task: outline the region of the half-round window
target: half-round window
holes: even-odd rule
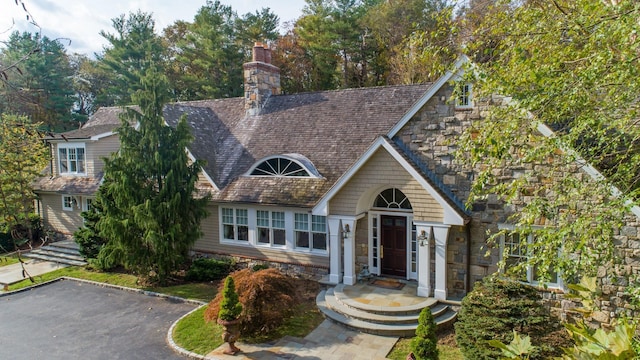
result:
[[[320,177],[312,163],[304,156],[297,154],[290,154],[282,156],[277,156],[264,159],[256,165],[250,170],[249,175],[256,176],[296,177]]]
[[[404,193],[399,190],[395,188],[391,188],[383,191],[378,195],[373,206],[377,208],[400,209],[404,209],[411,210],[412,208],[409,200]]]

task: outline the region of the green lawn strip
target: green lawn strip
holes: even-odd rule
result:
[[[405,360],[407,355],[411,351],[410,346],[411,338],[400,338],[391,351],[387,356],[388,359],[397,360]],[[446,345],[438,345],[437,347],[439,351],[439,360],[462,360],[464,359],[461,352],[460,352],[459,348]]]
[[[9,265],[14,264],[19,262],[18,258],[14,256],[0,256],[0,267]]]
[[[198,354],[205,355],[222,345],[222,327],[212,322],[207,322],[203,319],[206,306],[195,311],[182,319],[177,323],[173,333],[173,340],[179,346],[187,350]]]
[[[180,347],[201,355],[205,355],[214,350],[222,344],[221,334],[223,329],[217,324],[205,322],[203,315],[206,307],[205,306],[180,320],[176,326],[173,333],[173,339]],[[286,335],[297,337],[305,337],[323,321],[323,317],[316,308],[310,310],[309,305],[301,305],[296,310],[294,316],[286,319],[283,325],[277,329],[260,337],[253,337],[249,338],[241,336],[240,341],[247,343],[261,343],[281,338]]]
[[[154,287],[143,287],[138,284],[138,278],[133,275],[127,274],[96,271],[83,267],[72,266],[60,269],[41,275],[34,277],[35,283],[27,279],[9,286],[9,290],[15,290],[52,280],[65,276],[126,287],[140,289],[190,299],[205,301],[209,301],[215,296],[217,289],[217,285],[212,283],[193,283],[162,287],[158,286]]]

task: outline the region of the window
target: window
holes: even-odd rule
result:
[[[457,88],[456,95],[456,107],[461,108],[469,108],[473,106],[472,93],[472,88],[471,84],[462,84]]]
[[[246,242],[249,240],[248,233],[248,214],[247,209],[222,208],[222,216],[223,238],[225,240],[230,240]]]
[[[519,233],[512,233],[514,232],[503,235],[501,243],[502,247],[502,256],[505,256],[505,271],[508,271],[518,265],[526,262],[528,258],[527,251],[527,245],[535,241],[535,234],[529,234],[523,239]],[[543,281],[541,274],[536,267],[526,266],[522,272],[518,274],[521,281],[530,283],[535,285]],[[547,274],[546,286],[557,288],[562,286],[562,281],[558,273],[552,271]]]
[[[399,190],[395,188],[391,188],[381,192],[377,197],[374,204],[374,207],[381,208],[405,209],[409,210],[413,208],[412,207],[407,197]]]
[[[59,172],[61,174],[85,174],[85,149],[84,144],[58,144]]]
[[[92,208],[93,199],[91,198],[85,198],[84,206],[83,210],[86,211],[90,211]]]
[[[251,175],[281,176],[282,177],[310,177],[309,173],[299,164],[289,159],[279,157],[266,160],[257,166],[251,173]]]
[[[256,214],[257,230],[257,243],[263,245],[286,246],[285,212],[271,212],[262,210],[258,210]]]
[[[62,206],[63,210],[68,211],[73,211],[73,208],[75,201],[72,196],[62,196]]]
[[[322,216],[311,215],[300,213],[296,213],[295,216],[294,230],[295,236],[295,247],[301,249],[327,251],[326,226],[326,217]]]

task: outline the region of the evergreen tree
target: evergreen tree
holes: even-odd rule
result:
[[[175,129],[165,125],[162,115],[162,109],[169,95],[166,77],[161,74],[152,66],[141,80],[141,88],[133,97],[140,110],[128,108],[122,118],[122,124],[118,130],[121,144],[120,151],[105,161],[105,177],[99,194],[103,213],[97,225],[100,235],[109,241],[100,251],[98,259],[103,266],[108,267],[120,264],[143,275],[162,282],[187,259],[189,249],[201,234],[200,222],[206,215],[207,197],[198,197],[196,186],[201,165],[200,160],[190,164],[185,148],[193,141],[184,115]],[[133,128],[132,124],[138,124],[138,129]]]

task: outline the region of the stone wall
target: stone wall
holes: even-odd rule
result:
[[[477,105],[472,109],[457,109],[449,103],[452,93],[451,86],[444,86],[405,126],[397,135],[402,142],[410,147],[457,197],[463,201],[468,199],[475,172],[461,165],[455,158],[458,140],[466,129],[472,126],[474,122],[482,120],[486,105]],[[497,271],[500,255],[498,246],[489,246],[486,240],[490,233],[497,232],[497,224],[507,222],[508,215],[518,210],[519,206],[528,202],[528,198],[524,195],[520,205],[506,206],[495,197],[490,197],[484,201],[473,204],[471,220],[467,227],[452,228],[449,235],[447,252],[449,297],[462,297],[475,282]],[[614,317],[621,315],[640,317],[640,311],[629,303],[630,298],[625,292],[630,281],[640,274],[640,219],[631,213],[624,219],[625,223],[616,236],[617,253],[620,263],[599,269],[598,280],[603,294],[597,303],[599,309],[590,320],[595,325],[608,325]],[[506,180],[529,175],[533,189],[544,187],[545,183],[561,177],[574,176],[585,182],[591,178],[572,163],[561,172],[549,176],[544,165],[525,164],[519,167],[495,169],[496,173]],[[566,299],[562,290],[548,291],[541,289],[545,303],[558,315],[563,317],[578,304]]]

